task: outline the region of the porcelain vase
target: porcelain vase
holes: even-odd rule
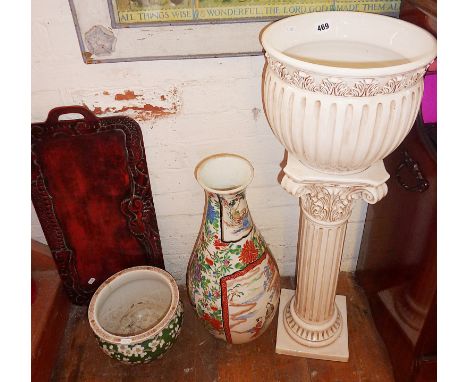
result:
[[[280,291],[280,277],[276,262],[269,250],[265,241],[253,222],[246,200],[246,188],[253,178],[253,168],[248,160],[233,154],[218,154],[205,159],[196,167],[196,178],[205,191],[206,200],[202,223],[188,266],[187,275],[187,288],[191,303],[200,319],[211,334],[229,343],[239,344],[254,340],[264,333],[274,317],[278,307]]]

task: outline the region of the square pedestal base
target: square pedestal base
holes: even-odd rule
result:
[[[298,343],[289,335],[284,326],[283,316],[286,303],[295,295],[295,290],[285,289],[281,290],[277,332],[276,349],[276,353],[294,356],[333,361],[347,362],[349,358],[348,341],[347,315],[346,304],[346,296],[336,295],[336,303],[343,319],[343,327],[340,336],[331,344],[327,346],[316,348],[311,348]]]

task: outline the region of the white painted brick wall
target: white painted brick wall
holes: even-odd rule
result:
[[[255,178],[248,190],[248,201],[254,221],[262,232],[278,262],[282,275],[294,275],[299,211],[298,200],[284,191],[278,183],[277,178],[284,151],[271,132],[263,112],[261,93],[261,78],[264,61],[262,56],[216,59],[141,62],[85,65],[82,60],[68,3],[61,0],[32,1],[32,122],[44,121],[51,107],[74,104],[84,104],[92,108],[114,106],[117,110],[138,100],[115,101],[114,95],[129,90],[141,96],[150,104],[161,105],[161,96],[176,88],[180,109],[174,114],[139,122],[143,132],[163,251],[167,268],[179,282],[185,281],[185,269],[199,228],[204,201],[204,196],[193,175],[195,165],[205,156],[218,152],[233,152],[244,156],[252,162],[255,169]],[[366,210],[366,203],[359,203],[354,210],[347,232],[341,270],[351,271],[355,270]],[[45,240],[34,210],[32,208],[32,237],[41,242]],[[128,111],[129,116],[136,116]]]

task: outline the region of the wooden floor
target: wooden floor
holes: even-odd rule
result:
[[[87,321],[86,307],[72,307],[65,335],[52,377],[52,381],[71,381],[88,382],[108,381],[117,382],[175,381],[228,382],[270,381],[353,382],[394,382],[392,368],[385,348],[375,329],[367,301],[362,292],[349,273],[341,273],[338,284],[338,293],[347,296],[350,359],[348,363],[333,362],[308,359],[275,354],[276,318],[262,337],[251,343],[242,345],[231,345],[215,339],[204,330],[201,323],[197,320],[188,300],[185,288],[181,287],[185,311],[185,316],[182,331],[175,345],[163,358],[146,365],[128,366],[113,360],[103,353],[98,347]],[[282,280],[283,287],[294,289],[292,278],[286,278]]]

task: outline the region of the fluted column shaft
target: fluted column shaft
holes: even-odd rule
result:
[[[337,176],[333,182],[327,180],[318,180],[299,181],[292,178],[285,173],[281,183],[283,188],[292,194],[299,197],[301,210],[298,240],[297,269],[297,282],[295,296],[285,305],[283,321],[285,329],[295,341],[309,347],[322,347],[333,343],[339,336],[342,330],[343,322],[342,316],[335,302],[336,290],[347,224],[355,200],[363,199],[370,203],[375,203],[385,196],[387,187],[384,181],[371,184],[364,181],[352,182],[348,179],[344,179]]]
[[[327,321],[332,317],[335,306],[334,302],[338,276],[347,223],[345,222],[335,225],[326,225],[320,224],[311,219],[305,211],[301,209],[297,260],[298,264],[297,271],[297,289],[294,308],[296,313],[300,318],[309,323],[319,323]]]

